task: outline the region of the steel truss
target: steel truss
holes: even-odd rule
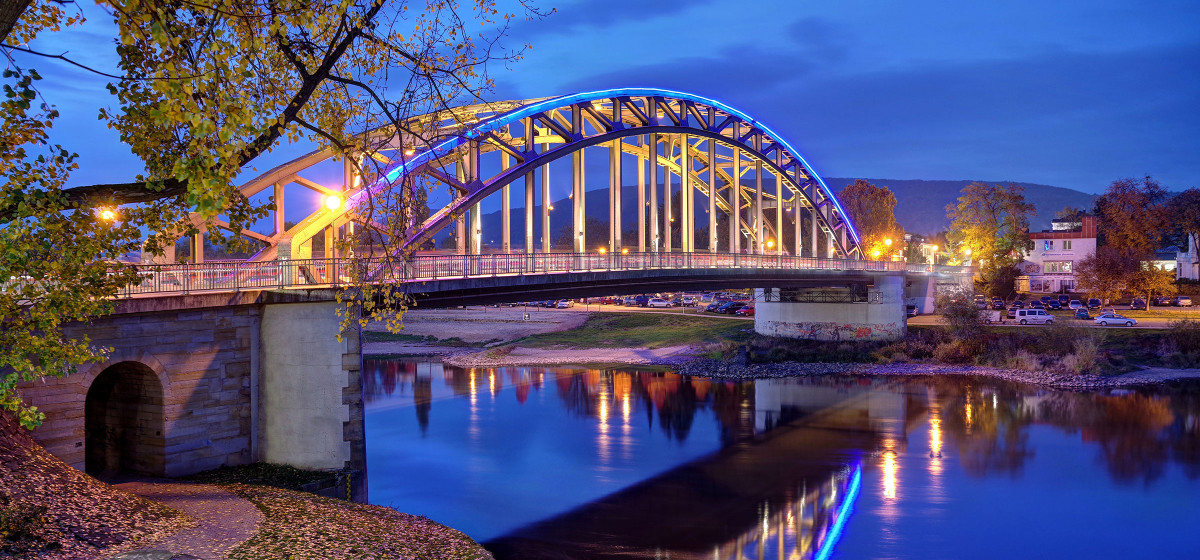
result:
[[[386,129],[372,132],[374,151],[350,156],[363,162],[368,157],[385,165],[380,174],[361,178],[347,158],[342,189],[324,187],[300,176],[307,169],[335,157],[331,151],[315,152],[278,167],[241,187],[247,197],[273,187],[276,202],[274,235],[253,237],[269,245],[254,260],[310,258],[309,240],[323,233],[330,248],[337,227],[379,227],[364,216],[371,197],[394,188],[411,188],[419,180],[440,182],[452,190],[455,198],[421,224],[412,224],[411,234],[399,244],[402,252],[412,250],[448,225],[456,227],[459,254],[483,253],[480,203],[491,194],[501,193],[502,252],[511,252],[510,204],[513,186],[524,190],[524,252],[550,252],[550,162],[571,156],[573,252],[584,253],[601,248],[608,251],[782,254],[787,239],[800,257],[863,259],[858,235],[834,195],[806,161],[787,142],[762,123],[723,103],[691,94],[655,89],[616,89],[544,99],[469,106],[422,121],[426,138],[436,138],[421,151],[415,138]],[[608,237],[599,241],[586,239],[585,154],[602,148],[608,159]],[[283,228],[283,186],[293,182],[322,193],[344,196],[349,203],[336,210],[320,209],[292,228]],[[623,154],[636,156],[637,201],[622,201]],[[622,239],[621,208],[637,204],[637,240]],[[696,239],[698,213],[707,219],[708,239]],[[729,239],[718,239],[718,215],[728,222]],[[672,197],[678,197],[681,216],[672,216]],[[677,233],[680,247],[673,246],[673,233]],[[487,168],[500,170],[485,177]]]

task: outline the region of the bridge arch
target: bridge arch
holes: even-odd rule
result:
[[[572,222],[575,253],[596,245],[610,250],[773,253],[789,245],[798,255],[862,259],[858,235],[832,191],[807,162],[782,136],[751,116],[719,101],[688,93],[648,88],[622,88],[540,99],[461,107],[451,118],[424,124],[428,141],[382,129],[372,132],[382,149],[353,157],[383,162],[373,176],[353,176],[348,171],[339,193],[350,203],[335,211],[319,210],[294,227],[259,240],[272,244],[258,259],[305,258],[303,245],[324,231],[354,222],[373,228],[360,211],[370,198],[392,188],[411,188],[417,180],[430,180],[448,187],[454,198],[422,223],[411,225],[402,247],[411,250],[446,226],[454,227],[460,253],[482,253],[481,202],[490,195],[503,192],[503,252],[509,252],[509,187],[523,181],[525,198],[524,252],[549,252],[549,163],[571,155]],[[609,239],[589,240],[584,237],[586,219],[584,149],[607,146],[609,154]],[[241,187],[247,196],[292,180],[319,191],[325,188],[298,176],[306,168],[334,157],[330,151],[316,152],[280,166]],[[621,209],[630,205],[621,195],[627,156],[637,157],[639,186],[637,243],[622,240]],[[708,240],[696,239],[695,234],[708,219]],[[717,239],[718,216],[729,233],[726,239]],[[677,216],[672,216],[672,198],[678,198]],[[540,186],[541,205],[533,204]],[[541,244],[534,243],[539,224]],[[681,240],[672,247],[672,234]],[[501,171],[488,175],[488,167]]]
[[[123,360],[108,363],[104,368],[94,373],[87,390],[84,406],[84,436],[85,471],[95,476],[109,476],[117,474],[133,474],[159,476],[165,475],[165,421],[164,408],[166,392],[157,372],[151,366],[139,361]]]

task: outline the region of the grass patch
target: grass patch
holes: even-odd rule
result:
[[[253,503],[263,512],[265,518],[257,534],[231,551],[227,557],[232,560],[275,558],[294,560],[344,558],[432,558],[456,560],[472,560],[490,558],[490,554],[473,540],[460,532],[422,517],[401,513],[391,508],[347,502],[274,487],[233,484],[225,488]]]
[[[581,326],[569,330],[531,335],[511,342],[524,347],[541,348],[560,346],[586,348],[632,347],[637,348],[658,348],[677,345],[710,343],[721,344],[746,340],[750,335],[744,331],[753,329],[753,321],[735,320],[709,317],[658,313],[599,313],[593,315]]]

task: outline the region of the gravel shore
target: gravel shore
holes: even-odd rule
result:
[[[911,376],[946,375],[983,376],[1068,390],[1088,390],[1162,384],[1177,380],[1200,379],[1200,369],[1149,368],[1114,376],[1074,375],[1042,371],[1035,372],[979,366],[914,363],[875,364],[867,363],[825,363],[791,362],[752,364],[745,366],[729,361],[695,358],[696,347],[678,346],[656,349],[634,348],[572,348],[538,349],[515,347],[505,347],[493,349],[408,346],[402,349],[378,343],[371,350],[379,354],[441,355],[445,363],[459,367],[551,366],[556,365],[615,364],[667,366],[684,375],[729,379],[748,379],[798,377],[837,374]]]
[[[1089,390],[1161,384],[1177,380],[1200,379],[1200,369],[1181,369],[1153,368],[1112,376],[1084,375],[1070,375],[1042,371],[1038,372],[978,366],[902,363],[889,364],[843,363],[806,363],[788,362],[743,366],[724,361],[710,360],[693,360],[679,366],[676,371],[680,374],[718,378],[745,379],[797,377],[837,374],[914,376],[947,375],[983,376],[1068,390]]]

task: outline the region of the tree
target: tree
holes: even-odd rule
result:
[[[1087,213],[1083,210],[1070,206],[1065,206],[1064,208],[1055,213],[1055,219],[1077,222]]]
[[[886,187],[877,187],[871,183],[857,178],[854,183],[846,187],[839,193],[838,198],[858,231],[862,244],[864,256],[872,259],[888,258],[896,245],[903,238],[904,232],[896,222],[894,210],[897,202],[893,193]],[[892,244],[887,244],[886,240],[891,240]]]
[[[1140,267],[1129,275],[1127,285],[1128,291],[1133,295],[1142,296],[1147,303],[1156,295],[1170,296],[1175,294],[1177,290],[1174,271],[1147,263],[1141,263]]]
[[[1168,229],[1168,219],[1166,209],[1163,203],[1166,199],[1166,191],[1148,175],[1140,181],[1128,178],[1115,180],[1096,201],[1095,212],[1098,218],[1098,244],[1109,247],[1133,261],[1149,260],[1160,246]]]
[[[1200,238],[1200,188],[1192,187],[1173,196],[1166,205],[1172,243],[1182,248],[1189,247],[1189,237]],[[1194,247],[1190,249],[1193,253],[1198,250]]]
[[[1034,213],[1034,206],[1025,201],[1022,187],[1015,185],[1002,186],[976,182],[965,186],[957,204],[947,206],[948,216],[951,220],[952,240],[962,244],[961,249],[969,249],[972,255],[980,264],[980,275],[984,285],[995,287],[998,281],[1011,274],[1026,252],[1032,248],[1029,233],[1029,219]],[[993,292],[989,295],[1001,295]]]
[[[269,209],[253,205],[236,190],[235,174],[283,140],[312,142],[349,160],[365,178],[379,173],[381,162],[350,155],[373,151],[400,133],[415,143],[430,143],[428,122],[453,115],[414,119],[471,100],[479,100],[492,86],[485,64],[519,59],[520,51],[505,50],[498,42],[513,15],[499,12],[495,1],[406,3],[383,0],[276,0],[261,3],[220,0],[181,3],[165,0],[99,1],[116,25],[117,72],[99,72],[59,55],[36,52],[28,44],[41,33],[55,33],[83,19],[67,11],[68,1],[34,0],[6,3],[0,14],[0,51],[5,57],[0,137],[0,237],[0,278],[8,279],[0,296],[5,326],[0,335],[0,409],[16,412],[26,427],[38,423],[39,413],[21,402],[15,384],[45,375],[67,375],[86,360],[100,359],[105,350],[63,336],[62,324],[106,313],[117,290],[139,279],[131,268],[106,261],[142,247],[153,254],[221,216],[235,235]],[[146,173],[123,183],[68,186],[69,173],[77,167],[69,150],[52,142],[50,131],[58,114],[37,84],[41,77],[15,53],[57,59],[108,77],[118,107],[98,112],[145,165]],[[420,184],[406,184],[371,199],[363,217],[389,229],[379,240],[401,240],[425,202]],[[397,302],[379,298],[367,287],[358,291],[360,306],[346,321],[388,317]],[[519,0],[528,18],[542,15]],[[381,128],[395,134],[365,134]],[[206,228],[220,240],[219,228]]]
[[[1078,289],[1093,296],[1110,300],[1118,298],[1128,288],[1128,280],[1137,270],[1134,263],[1118,250],[1111,247],[1101,246],[1091,255],[1076,263],[1075,268]]]

